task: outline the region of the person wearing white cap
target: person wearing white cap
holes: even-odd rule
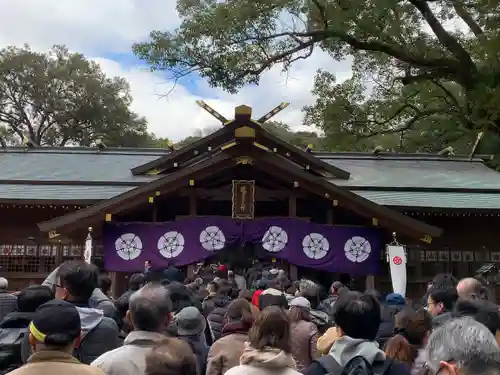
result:
[[[290,303],[290,308],[288,313],[291,323],[291,339],[294,344],[292,347],[292,354],[296,361],[298,371],[302,371],[307,368],[312,362],[320,356],[317,350],[317,342],[319,335],[317,326],[311,322],[311,318],[310,314],[311,306],[309,300],[303,297],[295,297]]]

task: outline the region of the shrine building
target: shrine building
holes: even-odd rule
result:
[[[441,272],[451,272],[457,277],[472,275],[484,263],[500,264],[500,251],[497,247],[500,218],[500,174],[484,165],[480,158],[426,154],[312,152],[293,147],[260,126],[278,110],[253,121],[251,107],[240,106],[219,130],[178,150],[114,148],[6,148],[0,152],[0,268],[13,290],[42,280],[58,264],[67,259],[81,259],[90,226],[93,248],[93,261],[112,276],[116,293],[122,291],[127,277],[134,272],[141,272],[145,261],[150,259],[155,267],[164,267],[169,264],[190,267],[198,262],[214,258],[243,264],[258,258],[277,262],[296,278],[312,270],[328,274],[348,273],[384,292],[391,289],[385,246],[391,242],[395,233],[398,242],[407,247],[408,296],[421,296],[430,278]]]

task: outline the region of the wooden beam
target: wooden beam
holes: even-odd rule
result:
[[[216,201],[224,201],[231,200],[232,195],[231,186],[215,189],[197,188],[192,188],[182,189],[177,192],[178,196],[190,197],[192,191],[196,191],[196,196],[201,199],[208,199]],[[257,186],[256,188],[255,197],[256,201],[267,201],[288,199],[290,195],[290,190],[268,190]],[[301,192],[296,192],[295,197],[305,198],[307,195]]]

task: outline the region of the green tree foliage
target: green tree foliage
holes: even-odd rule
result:
[[[107,146],[146,146],[154,142],[153,136],[147,133],[146,120],[128,109],[132,100],[127,82],[121,78],[107,78],[98,65],[86,59],[79,53],[70,53],[64,46],[56,46],[45,54],[32,51],[29,46],[23,48],[9,47],[0,50],[0,141],[3,145],[29,143],[35,146],[53,146],[76,145],[89,146],[100,140]]]
[[[329,72],[318,72],[314,90],[318,97],[316,104],[306,108],[306,122],[323,128],[331,147],[361,149],[381,142],[390,149],[435,150],[450,144],[466,149],[471,145],[478,131],[483,130],[496,139],[500,133],[500,27],[500,2],[488,0],[254,0],[178,0],[178,11],[182,20],[181,26],[173,32],[153,31],[149,40],[134,46],[135,53],[150,64],[153,69],[168,70],[180,77],[196,71],[212,85],[222,87],[232,93],[247,84],[257,84],[263,72],[276,65],[288,69],[296,60],[308,58],[316,47],[325,51],[337,60],[349,59],[353,64],[353,77],[339,84]]]

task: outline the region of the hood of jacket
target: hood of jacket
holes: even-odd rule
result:
[[[442,325],[447,322],[453,318],[453,314],[450,312],[445,312],[443,313],[442,313],[433,318],[432,323],[432,328],[434,329]]]
[[[76,306],[80,316],[82,332],[82,339],[99,324],[102,320],[104,315],[102,310],[95,309],[86,307],[80,307]]]
[[[397,305],[399,306],[406,305],[406,301],[405,298],[401,295],[397,293],[391,293],[387,295],[385,299],[386,304],[391,305]]]
[[[113,317],[113,312],[114,306],[112,302],[109,297],[104,294],[99,288],[95,288],[89,300],[89,304],[91,307],[103,309],[109,316]],[[47,277],[42,284],[43,285],[53,289],[54,285],[57,284],[57,274],[59,267],[55,268]]]
[[[27,328],[29,325],[35,314],[36,313],[30,312],[13,312],[6,315],[0,324],[0,328],[4,329],[15,328]]]
[[[264,348],[264,350],[257,350],[248,345],[247,345],[240,358],[240,365],[247,365],[257,367],[261,367],[269,369],[278,369],[289,368],[296,369],[296,364],[291,354],[288,354],[281,350],[274,348]]]
[[[329,315],[326,313],[322,311],[318,310],[310,310],[310,313],[312,322],[318,326],[324,326],[329,324],[330,320]]]
[[[385,360],[385,355],[376,342],[359,339],[354,339],[348,336],[343,336],[343,337],[335,341],[330,349],[329,354],[338,362],[341,367],[343,367],[353,358],[359,356],[363,357],[368,363],[372,364],[376,361],[381,361]]]

